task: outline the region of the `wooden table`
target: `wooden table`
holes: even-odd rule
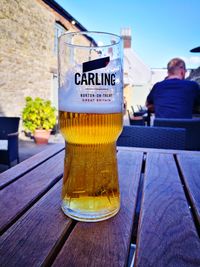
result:
[[[109,220],[96,223],[77,222],[64,215],[60,207],[60,197],[62,182],[64,149],[62,145],[55,145],[10,169],[0,175],[0,227],[1,231],[0,252],[0,266],[57,266],[126,266],[131,263],[130,243],[136,241],[136,249],[134,266],[154,267],[187,266],[200,266],[200,152],[159,150],[134,148],[118,148],[118,157],[119,173],[121,196],[121,208],[119,213]],[[142,192],[141,209],[139,203],[139,192]],[[137,221],[139,211],[139,222]]]

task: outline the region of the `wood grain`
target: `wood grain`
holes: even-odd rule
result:
[[[198,227],[200,227],[200,155],[178,155],[177,157],[179,165],[184,181],[186,188],[190,197],[193,208],[196,214],[196,217],[198,221]]]
[[[188,154],[188,155],[192,153],[194,155],[200,155],[200,151],[191,151],[193,152],[185,150],[165,149],[148,148],[134,147],[124,147],[120,146],[118,147],[117,148],[117,149],[123,151],[121,150],[130,151],[147,153],[151,152],[154,153],[158,154],[156,153],[169,154],[175,154],[173,155],[179,154],[177,155],[182,154]]]
[[[85,223],[79,222],[76,226],[64,245],[53,265],[57,267],[60,266],[125,266],[127,262],[132,230],[135,207],[142,163],[143,153],[137,153],[120,151],[118,154],[120,187],[121,195],[121,208],[119,212],[116,216],[105,221],[93,223]]]
[[[144,182],[144,188],[138,232],[138,236],[136,248],[135,266],[156,267],[174,266],[181,267],[200,266],[200,242],[188,205],[180,180],[174,159],[172,155],[149,153],[147,156],[146,170]]]
[[[64,151],[57,154],[52,158],[40,165],[36,168],[29,172],[19,179],[1,190],[0,193],[0,233],[14,220],[30,206],[38,198],[43,195],[48,188],[52,186],[57,180],[57,179],[62,177],[63,170],[64,166]]]
[[[0,174],[0,189],[1,189],[10,183],[14,181],[26,173],[39,165],[50,158],[51,157],[64,149],[64,144],[56,144],[52,146],[37,154],[26,160],[15,166]]]
[[[52,254],[57,249],[59,244],[70,229],[72,222],[72,220],[66,217],[61,210],[60,206],[61,198],[61,185],[62,181],[59,181],[48,193],[25,214],[1,237],[0,246],[1,255],[0,260],[0,266],[7,266],[11,267],[22,266],[41,266],[47,258],[51,258]]]
[[[71,266],[127,266],[128,255],[129,251],[139,184],[143,159],[143,152],[120,148],[118,154],[119,176],[121,196],[121,209],[116,216],[108,220],[96,223],[75,222],[64,215],[60,208],[60,197],[62,181],[58,179],[62,176],[64,151],[57,154],[44,162],[41,157],[42,163],[32,169],[27,169],[27,173],[1,190],[0,195],[0,222],[3,228],[9,224],[9,228],[2,235],[0,241],[0,266]],[[147,154],[144,179],[144,183],[135,260],[135,266],[143,267],[177,267],[200,266],[200,242],[182,186],[175,160],[172,154],[167,154],[161,151],[156,153],[144,150]],[[193,154],[182,153],[177,156],[180,172],[190,193],[193,205],[199,209],[199,157],[199,153]]]

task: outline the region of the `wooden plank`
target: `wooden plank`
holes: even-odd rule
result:
[[[200,227],[200,155],[196,155],[190,154],[192,155],[178,155],[177,157],[179,165],[184,181],[185,185],[191,201],[192,206],[196,215],[199,227]]]
[[[75,227],[72,234],[68,238],[53,265],[57,267],[60,266],[126,266],[130,244],[133,222],[137,194],[143,157],[143,153],[125,152],[121,150],[118,154],[119,174],[121,197],[121,207],[119,212],[116,216],[105,221],[93,223],[85,223],[79,222]]]
[[[194,151],[180,150],[164,149],[147,148],[131,147],[126,147],[118,146],[117,149],[118,150],[135,151],[147,153],[151,152],[155,153],[172,154],[176,155],[177,154],[190,154],[192,153],[194,155],[200,155],[200,151]]]
[[[21,217],[17,223],[15,224],[1,237],[0,246],[1,255],[0,260],[0,266],[7,266],[11,267],[22,266],[41,266],[45,259],[51,257],[53,252],[57,249],[59,244],[67,233],[73,225],[72,220],[66,217],[60,209],[61,193],[61,185],[62,181],[59,181],[50,191],[25,214]]]
[[[178,173],[174,159],[172,155],[149,153],[147,156],[146,170],[144,182],[144,188],[138,232],[138,237],[136,247],[135,265],[140,267],[156,266],[169,267],[167,266],[181,267],[200,266],[200,242],[187,202]]]
[[[52,146],[37,154],[15,166],[0,174],[0,189],[1,189],[8,184],[14,181],[29,171],[36,167],[40,164],[47,160],[54,155],[58,153],[64,149],[64,144],[56,144]]]
[[[36,168],[26,174],[22,177],[11,184],[4,188],[0,192],[0,233],[11,224],[13,220],[14,220],[24,212],[29,206],[33,204],[35,200],[43,195],[48,188],[52,186],[57,180],[61,178],[63,172],[64,164],[64,151],[63,151],[43,163]]]

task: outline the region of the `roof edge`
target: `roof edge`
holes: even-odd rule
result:
[[[70,21],[74,21],[73,20],[77,23],[74,25],[82,31],[87,31],[87,29],[80,23],[69,13],[61,6],[56,2],[53,0],[43,0],[43,2],[44,2],[58,13],[65,18]]]

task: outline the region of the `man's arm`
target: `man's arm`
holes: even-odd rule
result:
[[[145,104],[149,112],[154,113],[154,107],[153,96],[154,86],[147,97],[146,102]]]
[[[197,87],[196,91],[197,90],[196,98],[195,99],[193,109],[193,113],[197,113],[200,114],[200,86],[197,84],[196,88]]]
[[[145,104],[147,108],[150,113],[154,113],[154,105],[153,104],[149,104],[146,100],[146,104]]]

